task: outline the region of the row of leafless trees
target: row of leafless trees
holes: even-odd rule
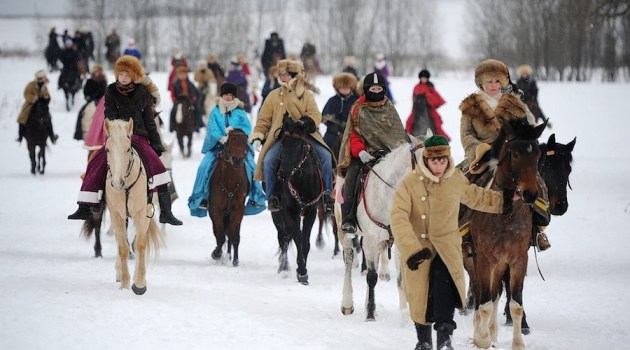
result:
[[[111,28],[116,27],[118,32],[134,38],[146,58],[146,64],[153,70],[164,70],[174,47],[178,47],[193,61],[205,58],[209,52],[216,53],[222,62],[227,62],[238,53],[245,53],[252,59],[257,48],[259,55],[270,32],[276,31],[284,38],[287,51],[298,53],[306,37],[310,37],[317,48],[321,67],[330,74],[342,68],[344,56],[355,55],[359,72],[371,71],[374,55],[379,52],[386,53],[392,75],[415,75],[419,69],[426,67],[435,70],[457,67],[444,56],[441,38],[436,25],[439,20],[436,2],[429,0],[317,0],[188,0],[175,2],[166,0],[72,0],[77,27],[85,25],[92,29],[96,42],[102,42]],[[617,80],[622,73],[630,77],[630,0],[468,0],[461,31],[468,33],[464,68],[471,69],[482,59],[491,57],[503,60],[512,67],[525,62],[535,67],[539,79],[588,81],[597,72],[603,72],[602,79],[609,81]],[[98,45],[97,57],[104,55],[102,45]]]
[[[512,66],[527,63],[534,67],[539,78],[547,80],[565,80],[582,81],[597,77],[601,73],[601,79],[605,81],[616,81],[623,74],[626,78],[630,77],[630,0],[533,0],[529,1],[509,0],[480,0],[467,2],[471,34],[468,50],[477,58],[492,57],[502,59]]]

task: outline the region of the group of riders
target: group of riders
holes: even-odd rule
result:
[[[356,209],[361,189],[361,175],[385,154],[409,141],[408,134],[425,135],[420,125],[427,125],[434,135],[425,140],[420,170],[402,181],[395,197],[396,210],[405,212],[434,192],[456,193],[457,207],[461,201],[481,210],[499,213],[513,200],[493,191],[467,188],[468,183],[485,186],[492,176],[484,157],[499,134],[503,121],[519,117],[532,126],[545,119],[537,103],[537,88],[529,66],[518,67],[520,78],[516,84],[511,81],[508,67],[502,62],[491,59],[481,62],[475,70],[475,84],[478,89],[461,102],[461,142],[465,151],[465,159],[456,165],[450,155],[449,137],[444,131],[441,118],[435,110],[445,103],[431,82],[429,70],[422,70],[413,93],[413,109],[405,126],[394,105],[387,77],[375,71],[367,74],[360,82],[350,70],[333,76],[334,93],[320,113],[305,75],[303,62],[284,58],[277,51],[262,55],[264,72],[278,74],[263,102],[254,125],[250,122],[238,84],[223,80],[225,74],[219,65],[211,66],[209,61],[199,65],[195,78],[206,94],[210,94],[209,80],[216,84],[216,100],[209,102],[188,79],[189,63],[179,55],[173,59],[174,74],[168,80],[174,103],[190,98],[202,112],[195,119],[196,129],[206,125],[207,130],[202,151],[205,155],[198,169],[193,192],[188,201],[191,216],[205,216],[209,205],[209,178],[219,153],[224,149],[231,130],[239,129],[248,134],[249,147],[245,167],[250,184],[245,215],[257,214],[266,208],[272,212],[280,210],[276,172],[283,134],[283,121],[288,117],[301,127],[320,167],[323,190],[321,204],[327,212],[333,209],[334,172],[342,179],[341,230],[350,237],[357,233]],[[167,186],[172,179],[159,157],[164,150],[156,119],[155,107],[160,103],[158,89],[146,75],[141,62],[134,56],[124,55],[116,59],[114,66],[115,81],[107,86],[102,67],[95,64],[90,84],[85,86],[86,99],[100,105],[106,119],[133,120],[132,144],[142,160],[146,169],[150,191],[157,191],[160,208],[160,222],[175,225],[183,225],[171,212],[171,197]],[[425,269],[421,278],[428,284],[446,274],[448,283],[439,288],[452,289],[457,283],[450,274],[452,261],[445,250],[431,257],[421,248],[423,240],[439,239],[433,236],[409,238],[408,234],[417,223],[410,221],[411,214],[394,226],[395,209],[392,209],[392,233],[400,245],[410,244],[402,250],[410,274],[425,260],[431,264],[431,271]],[[431,323],[435,323],[439,348],[451,348],[450,338],[455,327],[452,314],[458,300],[454,297],[447,300],[420,301],[421,306],[410,304],[419,342],[416,349],[431,349]],[[107,173],[107,160],[104,148],[100,148],[91,156],[78,197],[79,209],[67,218],[84,220],[102,208],[104,186]],[[551,247],[542,230],[550,222],[545,184],[538,175],[538,191],[540,198],[532,208],[532,244],[543,250]],[[19,117],[20,140],[32,106],[39,102],[48,103],[50,96],[46,87],[46,72],[38,71],[34,80],[25,89],[25,102]],[[75,69],[79,54],[72,39],[64,41],[66,47],[60,56],[65,68]],[[418,174],[428,194],[414,199],[412,186],[416,186]],[[460,210],[458,227],[466,228],[467,210]],[[278,50],[282,44],[277,37],[270,38],[269,46]],[[58,139],[50,123],[48,130],[52,143]],[[432,318],[417,312],[419,306],[423,311],[432,308]],[[321,122],[327,126],[323,137],[318,130]],[[510,108],[525,110],[524,114],[510,113]],[[257,163],[254,163],[254,151],[260,152]],[[444,210],[452,210],[450,202]],[[462,243],[458,231],[456,241]],[[380,61],[377,68],[386,68]],[[273,66],[265,58],[276,62]]]

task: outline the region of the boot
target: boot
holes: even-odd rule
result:
[[[25,130],[25,126],[22,124],[18,124],[19,126],[18,134],[18,138],[15,140],[20,143],[21,143],[24,137]]]
[[[417,333],[418,342],[415,347],[415,350],[433,350],[432,343],[432,334],[430,325],[423,325],[415,322],[416,333]]]
[[[182,225],[182,221],[181,221],[174,217],[171,211],[171,199],[169,191],[167,189],[163,191],[158,190],[158,200],[160,207],[160,214],[159,223],[166,223],[177,226]],[[167,188],[166,186],[163,187]]]
[[[89,219],[92,213],[90,205],[82,203],[79,203],[79,208],[72,214],[68,216],[68,219],[73,220],[85,220]]]
[[[276,195],[272,195],[269,199],[267,204],[269,212],[275,212],[279,211],[279,200],[277,196]]]
[[[356,234],[357,230],[357,225],[355,216],[353,208],[354,204],[351,199],[344,198],[344,203],[341,205],[342,209],[342,223],[341,227],[343,232],[351,238]]]
[[[534,229],[534,237],[533,237],[535,244],[539,251],[544,251],[550,248],[551,246],[549,241],[546,235],[539,227],[538,230]]]
[[[451,342],[451,338],[453,331],[456,327],[452,324],[448,323],[444,323],[436,325],[437,337],[437,350],[453,350]]]
[[[322,198],[324,210],[327,212],[332,212],[333,210],[335,201],[332,195],[329,191],[324,191]]]

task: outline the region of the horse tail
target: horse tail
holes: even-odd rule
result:
[[[96,227],[96,223],[94,219],[90,218],[86,220],[85,219],[80,234],[82,238],[89,241],[92,234]],[[99,224],[100,226],[100,221]]]
[[[147,255],[156,258],[159,256],[159,250],[165,246],[164,236],[162,231],[159,228],[155,219],[150,217],[149,224],[147,232]]]

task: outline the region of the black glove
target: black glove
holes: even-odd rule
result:
[[[160,144],[151,144],[152,149],[154,150],[158,157],[160,157],[164,151],[164,147]]]
[[[504,189],[503,194],[503,201],[504,199],[503,206],[503,214],[508,214],[512,212],[513,208],[513,203],[514,189]]]
[[[316,127],[315,122],[311,118],[306,116],[302,116],[296,123],[300,126],[305,133],[310,134],[316,131]]]
[[[429,248],[423,248],[423,249],[416,253],[412,255],[408,258],[407,263],[408,268],[414,271],[418,269],[419,265],[425,260],[431,258],[431,252]]]

